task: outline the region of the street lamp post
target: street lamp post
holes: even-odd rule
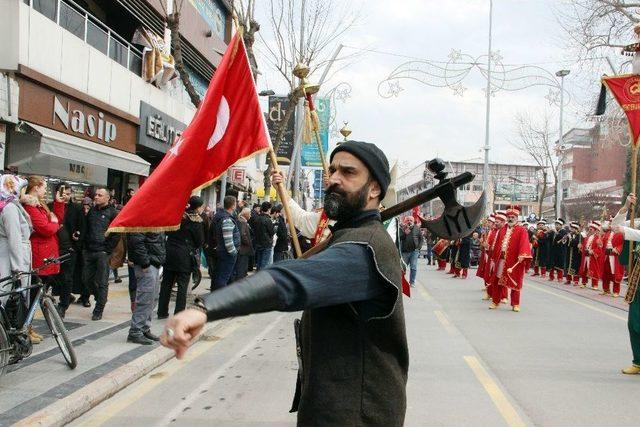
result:
[[[560,92],[559,137],[558,141],[560,160],[559,158],[558,166],[556,188],[557,199],[556,208],[556,218],[560,218],[562,214],[561,208],[563,196],[563,165],[564,155],[563,132],[563,122],[564,100],[564,79],[570,72],[570,70],[561,70],[556,72],[556,76],[561,78],[561,83]]]
[[[491,95],[491,70],[492,54],[491,50],[492,46],[492,17],[493,1],[489,0],[489,33],[488,44],[487,67],[486,75],[487,80],[486,101],[485,130],[484,160],[483,171],[483,181],[482,185],[483,191],[487,191],[488,186],[489,166],[490,134],[490,117]],[[486,212],[490,212],[492,210],[485,208]],[[487,204],[489,203],[489,199],[487,197]]]

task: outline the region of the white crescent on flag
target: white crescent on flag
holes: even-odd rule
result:
[[[212,149],[223,137],[226,131],[230,118],[230,108],[228,103],[224,95],[221,99],[218,109],[216,119],[216,125],[213,133],[208,143],[207,150]]]

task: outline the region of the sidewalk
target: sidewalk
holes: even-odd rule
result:
[[[70,370],[65,363],[64,359],[50,333],[40,311],[37,312],[33,327],[46,338],[42,343],[34,346],[33,354],[19,363],[9,367],[7,374],[0,378],[0,426],[11,425],[74,393],[86,386],[120,369],[117,384],[109,385],[115,389],[111,393],[116,392],[121,383],[127,381],[127,374],[133,380],[144,374],[145,370],[152,369],[172,357],[171,353],[158,344],[150,345],[137,345],[126,342],[131,316],[128,288],[128,278],[121,276],[124,282],[117,284],[110,280],[108,301],[101,321],[91,321],[93,307],[86,308],[78,304],[72,304],[66,314],[65,323],[79,360],[76,370]],[[207,292],[210,280],[204,271],[204,278],[195,293]],[[157,335],[162,331],[164,320],[158,320],[154,318],[151,330]],[[123,375],[121,371],[128,365],[135,365],[136,369]],[[76,408],[58,408],[58,410],[72,411]],[[40,420],[42,425],[49,425],[45,420]],[[170,314],[173,309],[173,301],[170,307]],[[150,352],[154,352],[153,357],[149,357]]]
[[[600,280],[598,289],[593,289],[592,290],[590,280],[585,289],[578,286],[564,284],[564,278],[562,282],[558,282],[557,277],[555,281],[549,281],[548,276],[544,278],[538,276],[532,277],[531,274],[525,274],[525,280],[533,282],[539,285],[544,285],[594,301],[628,312],[629,306],[624,300],[628,286],[624,282],[621,284],[620,297],[614,298],[609,295],[599,295],[602,290],[602,283]]]

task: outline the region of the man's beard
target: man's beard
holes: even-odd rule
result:
[[[513,219],[515,220],[509,220],[508,219],[507,224],[512,227],[517,224],[517,220]]]
[[[360,189],[353,193],[348,193],[343,190],[338,188],[335,184],[327,189],[324,198],[324,210],[328,218],[337,221],[344,221],[350,219],[363,210],[366,205],[369,188],[369,183],[365,183]]]

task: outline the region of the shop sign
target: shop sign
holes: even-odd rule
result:
[[[496,184],[495,197],[496,200],[505,201],[528,202],[534,202],[538,200],[538,193],[536,184],[505,182],[499,182]]]
[[[78,109],[72,109],[69,100],[64,106],[57,96],[54,96],[53,117],[53,125],[56,126],[56,120],[60,121],[65,128],[83,136],[96,137],[100,140],[109,143],[115,140],[117,136],[117,126],[113,123],[105,119],[105,114],[99,111],[96,117],[90,113],[86,114],[82,111]]]
[[[225,37],[226,23],[226,16],[227,14],[223,6],[219,4],[217,0],[190,0],[193,5],[214,33],[223,41]]]
[[[239,168],[232,168],[231,171],[231,181],[239,184],[243,184],[245,180],[246,174],[246,173],[245,169]]]
[[[186,127],[185,124],[141,101],[140,113],[141,125],[138,134],[138,144],[162,153],[166,153],[176,137],[180,136]]]
[[[104,109],[95,107],[59,91],[51,89],[34,81],[18,77],[19,90],[19,119],[33,123],[70,135],[89,141],[134,153],[137,127],[133,122],[116,115]]]

